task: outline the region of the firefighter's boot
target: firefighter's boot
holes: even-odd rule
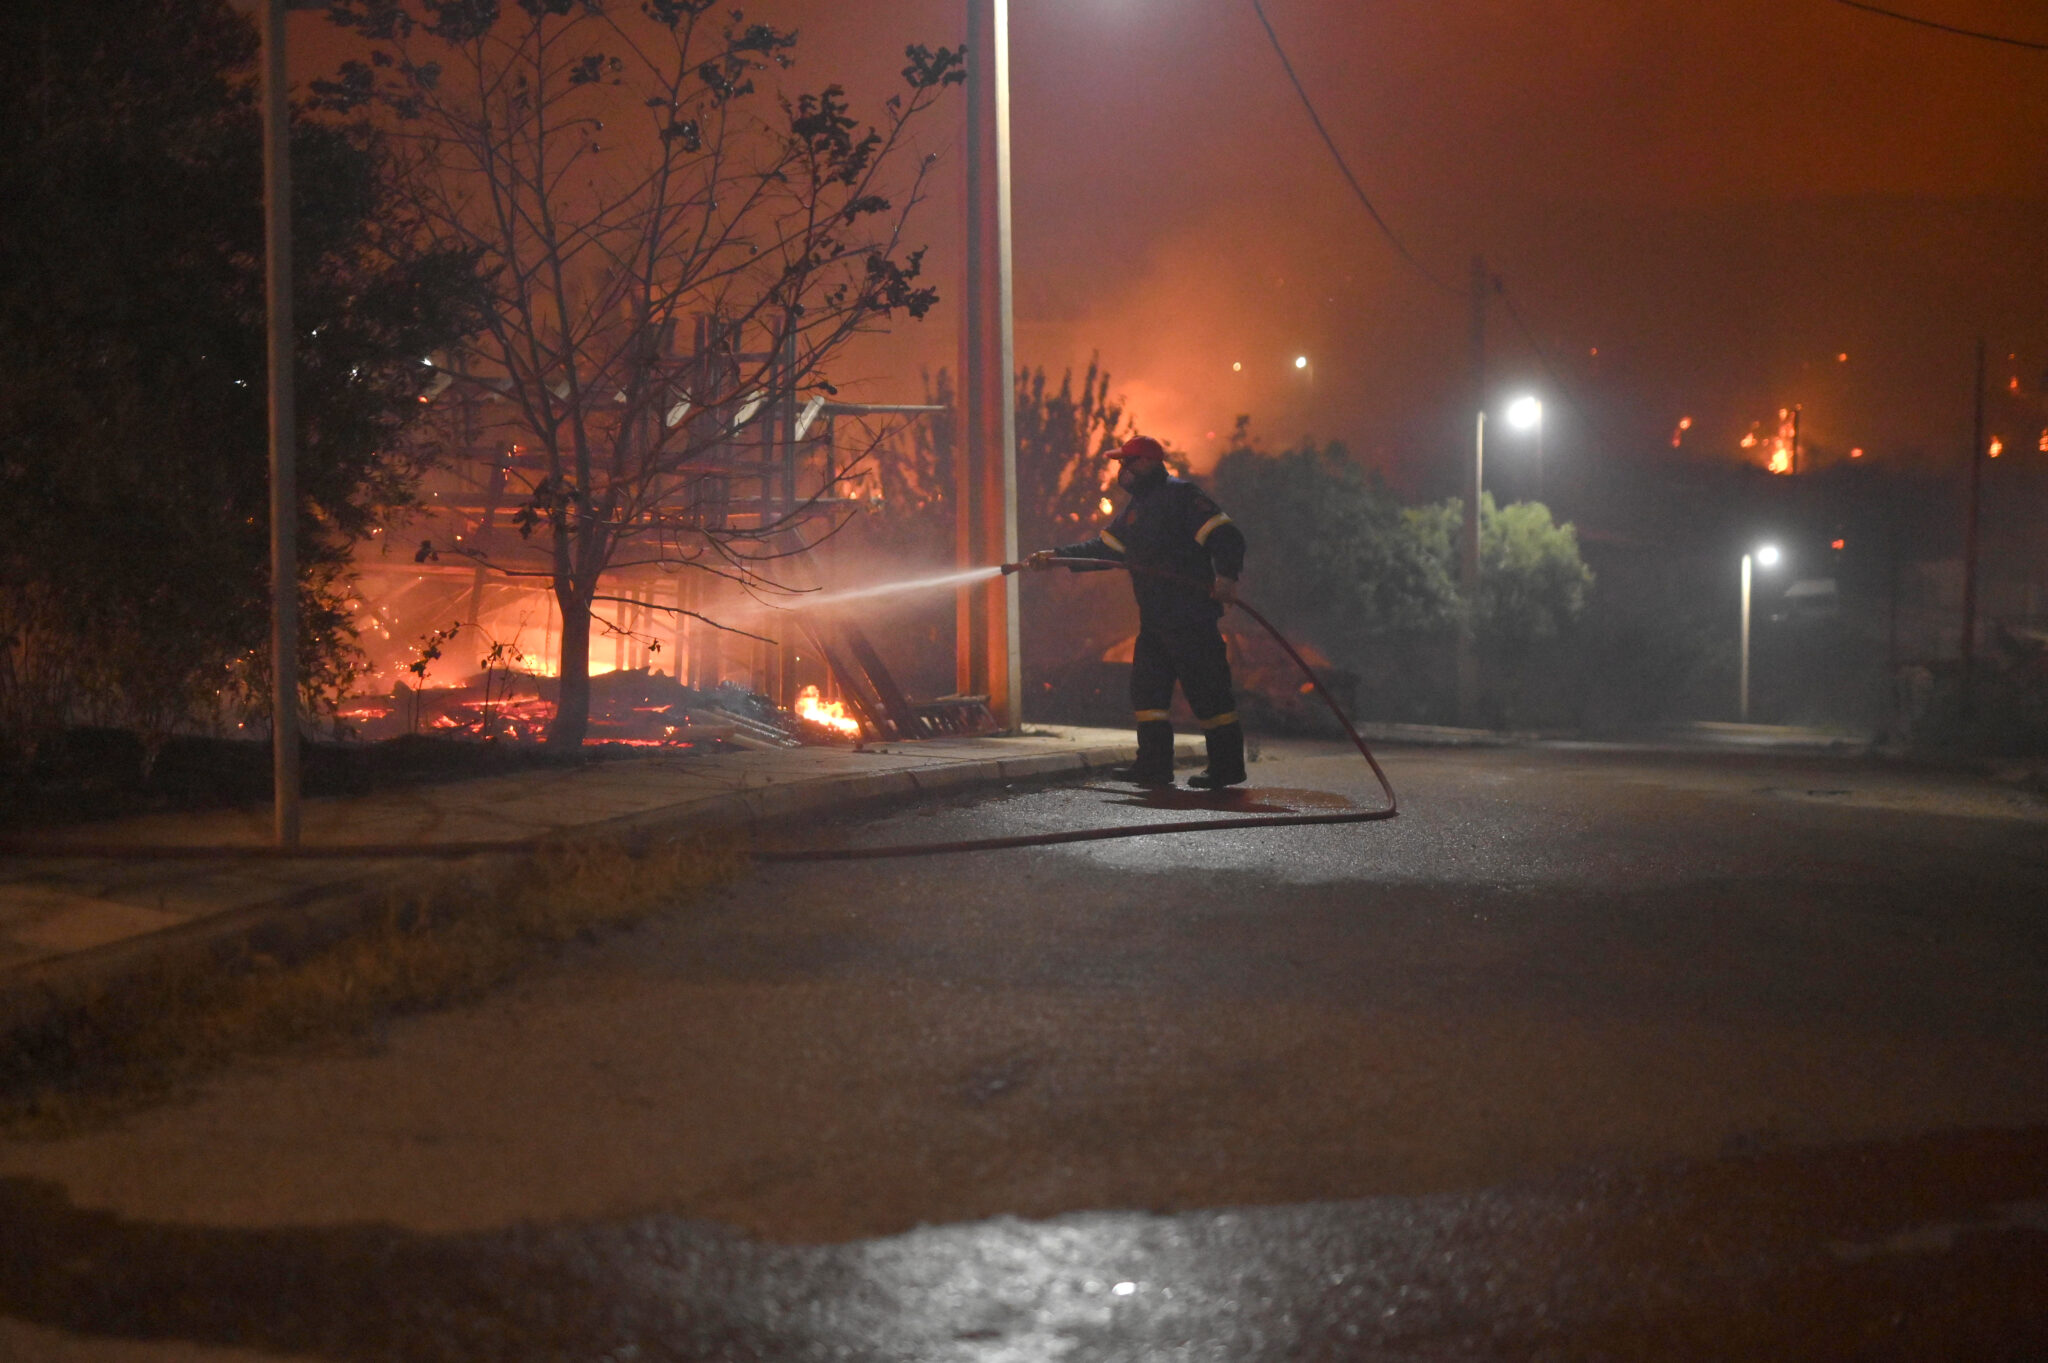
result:
[[[1205,730],[1208,762],[1206,770],[1190,778],[1189,785],[1197,789],[1214,790],[1242,784],[1247,780],[1244,758],[1244,733],[1241,725],[1234,718],[1228,722]]]
[[[1111,774],[1114,778],[1149,787],[1170,787],[1174,785],[1174,737],[1171,721],[1161,719],[1140,721],[1137,725],[1138,754],[1135,763],[1128,767],[1114,769]]]

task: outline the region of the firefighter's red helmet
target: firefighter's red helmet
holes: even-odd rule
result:
[[[1164,463],[1167,456],[1163,445],[1157,440],[1148,436],[1138,435],[1130,438],[1119,448],[1108,453],[1108,459],[1123,461],[1134,460],[1151,460]]]

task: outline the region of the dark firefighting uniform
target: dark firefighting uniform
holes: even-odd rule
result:
[[[1134,773],[1141,781],[1172,781],[1173,738],[1168,709],[1177,679],[1208,740],[1209,776],[1222,785],[1244,780],[1243,733],[1237,721],[1225,644],[1218,627],[1223,607],[1209,595],[1216,577],[1238,578],[1247,546],[1241,532],[1213,500],[1189,480],[1163,476],[1147,480],[1096,538],[1054,550],[1055,558],[1119,559],[1135,570],[1130,575],[1140,614],[1130,686],[1140,754]]]

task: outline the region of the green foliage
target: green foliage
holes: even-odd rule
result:
[[[174,728],[239,702],[259,710],[266,686],[268,495],[260,136],[252,95],[254,29],[221,0],[86,1],[9,8],[0,23],[0,317],[0,501],[10,512],[0,551],[0,746],[20,762],[63,723],[90,720],[137,729],[150,751]],[[367,131],[300,123],[294,130],[302,638],[311,699],[332,696],[354,664],[343,604],[348,546],[409,494],[414,465],[400,438],[426,375],[418,357],[475,327],[478,286],[461,252],[416,252],[379,175],[385,150]]]
[[[1511,651],[1561,637],[1584,611],[1594,577],[1580,556],[1574,526],[1554,524],[1548,508],[1539,503],[1515,503],[1500,509],[1489,492],[1481,498],[1480,585],[1474,621],[1481,644]],[[1410,531],[1450,581],[1456,581],[1463,500],[1454,498],[1403,513]]]
[[[1248,570],[1260,602],[1270,604],[1280,617],[1304,628],[1334,651],[1345,652],[1347,643],[1446,629],[1456,620],[1455,563],[1446,564],[1435,542],[1434,509],[1406,514],[1380,480],[1357,465],[1338,442],[1270,455],[1254,451],[1242,440],[1241,436],[1216,468],[1211,484],[1217,499],[1243,529],[1252,547]]]
[[[1246,590],[1264,610],[1362,676],[1366,704],[1376,717],[1448,721],[1453,639],[1466,608],[1457,588],[1462,504],[1457,498],[1405,510],[1377,477],[1354,462],[1339,443],[1268,454],[1251,448],[1242,419],[1231,450],[1218,465],[1211,484],[1218,500],[1242,527],[1250,544]],[[1546,507],[1531,502],[1498,508],[1489,495],[1481,503],[1481,588],[1472,609],[1479,643],[1488,660],[1486,705],[1493,722],[1526,723],[1557,708],[1544,692],[1561,674],[1557,652],[1585,607],[1593,576],[1580,558],[1574,528],[1554,524]]]

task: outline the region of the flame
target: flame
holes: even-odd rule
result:
[[[802,719],[837,731],[851,737],[859,737],[861,730],[860,722],[848,714],[842,701],[823,702],[817,685],[806,685],[799,691],[794,712]]]
[[[1849,454],[1851,459],[1860,459],[1864,457],[1865,452],[1862,447],[1855,447],[1850,450]]]
[[[1099,510],[1101,514],[1108,515],[1113,511],[1113,503],[1111,499],[1104,497],[1099,501]]]
[[[1988,450],[1988,457],[1995,459],[2002,455],[2004,447],[2001,437],[1993,436],[1990,442]]]
[[[1781,407],[1778,413],[1778,422],[1776,434],[1758,439],[1753,432],[1743,440],[1743,447],[1747,449],[1761,444],[1766,452],[1766,467],[1768,472],[1779,475],[1791,475],[1795,470],[1799,444],[1797,435],[1798,419],[1795,408]]]

